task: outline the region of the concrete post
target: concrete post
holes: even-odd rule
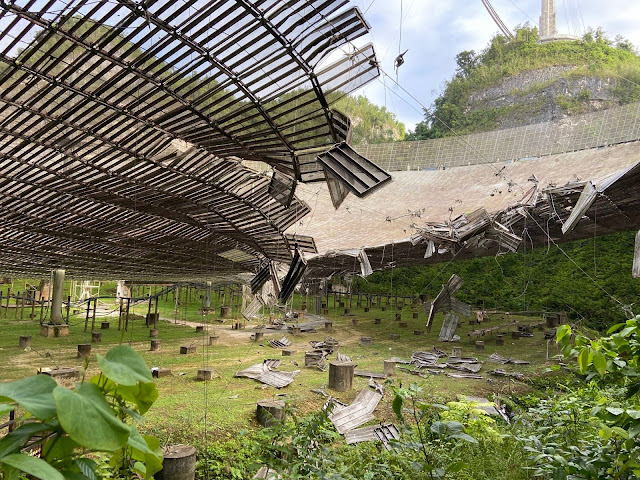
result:
[[[51,323],[58,324],[62,324],[62,308],[63,294],[65,270],[59,269],[54,271],[54,275],[53,292],[51,308]]]
[[[206,288],[204,298],[204,306],[203,304],[204,309],[209,309],[211,306],[211,302],[212,282],[207,280],[206,284]]]

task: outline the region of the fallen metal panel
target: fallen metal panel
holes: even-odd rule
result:
[[[266,371],[256,378],[254,378],[262,383],[275,387],[279,389],[284,387],[288,385],[293,382],[294,378],[299,372],[299,370],[292,372],[286,372]]]
[[[340,362],[352,362],[352,361],[351,357],[341,353],[337,353],[337,361]]]
[[[435,313],[440,312],[446,313],[451,309],[451,298],[462,286],[464,282],[460,277],[455,274],[453,274],[445,285],[443,285],[441,290],[431,304],[427,322],[427,329],[429,333],[431,330],[432,324]]]
[[[372,372],[361,370],[354,370],[354,375],[363,377],[372,378],[386,379],[387,377],[384,373],[380,373]]]
[[[524,374],[516,372],[508,372],[502,369],[496,369],[488,372],[490,375],[507,377],[511,377],[519,379],[524,379]]]
[[[475,357],[449,357],[448,361],[446,362],[449,364],[470,363],[478,363],[478,359]]]
[[[482,375],[470,373],[465,373],[459,372],[457,373],[446,373],[446,376],[451,378],[470,379],[483,379]]]
[[[265,359],[263,362],[263,367],[265,367],[268,369],[274,369],[278,368],[281,364],[282,361],[279,359]]]
[[[439,357],[436,353],[430,352],[426,352],[416,351],[418,352],[413,352],[409,363],[414,364],[421,367],[424,366],[429,366],[433,365],[437,363]]]
[[[439,340],[448,342],[452,340],[455,334],[459,321],[459,316],[450,313],[445,316],[439,336]]]
[[[632,272],[633,278],[640,278],[640,231],[636,234],[635,243],[635,252],[634,256]]]
[[[345,432],[344,436],[346,444],[352,444],[357,443],[377,440],[377,437],[374,432],[380,426],[376,425],[365,427],[355,429]]]
[[[392,441],[397,441],[401,438],[397,427],[393,424],[383,424],[374,430],[374,433],[378,439],[382,442],[385,449],[390,451],[392,447]]]
[[[385,183],[391,180],[391,176],[386,172],[357,152],[344,142],[317,156],[317,160],[323,167],[325,171],[325,175],[329,173],[335,180],[341,183],[350,191],[359,197],[365,196]]]
[[[588,210],[592,206],[598,195],[598,191],[590,180],[585,185],[579,198],[572,210],[570,215],[562,226],[562,233],[565,234],[572,231]]]
[[[520,364],[525,365],[530,363],[530,362],[522,360],[502,357],[502,356],[497,353],[492,353],[486,360],[494,363],[505,364]]]
[[[462,363],[458,364],[447,364],[447,367],[458,371],[463,371],[473,373],[478,373],[480,370],[482,365],[479,363]]]
[[[332,413],[329,417],[338,432],[342,434],[357,427],[375,418],[372,414],[383,396],[379,393],[368,389],[362,389],[351,404],[338,412]]]
[[[277,348],[284,348],[289,347],[292,343],[292,341],[288,339],[289,338],[283,336],[281,339],[277,340],[269,340],[269,343],[272,347]]]
[[[361,269],[361,276],[366,277],[372,274],[373,272],[370,262],[365,250],[361,249],[358,255],[358,259],[360,263]]]

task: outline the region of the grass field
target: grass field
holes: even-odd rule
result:
[[[260,343],[250,340],[254,325],[250,324],[244,330],[231,330],[231,320],[220,323],[214,318],[207,319],[207,333],[196,334],[194,325],[176,325],[171,321],[161,320],[159,330],[163,344],[161,352],[150,352],[149,331],[142,316],[147,312],[146,303],[135,307],[130,318],[130,329],[126,332],[117,330],[118,317],[100,317],[97,322],[110,320],[110,328],[103,331],[102,343],[93,345],[87,368],[87,377],[97,372],[95,357],[97,353],[103,354],[119,342],[128,343],[141,353],[149,366],[172,368],[173,375],[155,380],[161,395],[147,415],[146,428],[166,442],[186,441],[189,436],[202,435],[206,431],[218,437],[232,435],[240,429],[254,427],[255,401],[277,396],[286,400],[302,414],[321,408],[325,399],[309,390],[321,388],[328,392],[328,372],[304,367],[304,352],[310,349],[309,340],[322,340],[329,334],[340,341],[340,352],[352,357],[359,369],[382,372],[383,360],[393,356],[409,359],[413,351],[430,351],[434,346],[450,354],[453,346],[462,346],[463,356],[476,356],[482,361],[495,351],[503,356],[528,360],[532,364],[515,366],[484,363],[481,372],[483,380],[455,379],[440,375],[423,378],[400,372],[394,378],[394,382],[420,382],[428,395],[439,401],[453,400],[458,393],[490,397],[530,390],[529,379],[538,376],[546,366],[547,344],[543,332],[535,331],[533,338],[512,339],[507,334],[504,346],[496,346],[494,337],[485,337],[485,351],[477,351],[467,335],[474,327],[464,317],[456,333],[461,337],[460,343],[449,344],[437,341],[443,315],[437,314],[432,332],[417,336],[413,330],[425,330],[426,317],[421,306],[404,305],[401,314],[408,327],[400,328],[394,319],[398,310],[390,306],[383,312],[379,306],[366,313],[360,308],[351,308],[351,315],[343,315],[344,309],[329,302],[329,317],[333,322],[333,332],[320,331],[289,336],[297,353],[290,357],[281,357],[281,351],[270,347],[267,340],[281,337],[284,333],[267,333]],[[15,312],[9,311],[9,319],[4,319],[4,309],[0,317],[0,380],[9,381],[35,374],[38,368],[61,366],[85,368],[85,361],[77,356],[77,344],[91,342],[91,333],[84,333],[84,313],[70,317],[70,336],[59,338],[40,337],[39,317],[22,319],[11,318]],[[286,388],[278,390],[246,378],[234,378],[234,373],[267,358],[282,359],[281,371],[301,370],[294,382]],[[536,323],[542,319],[496,314],[491,316],[488,326],[511,322]],[[524,373],[527,378],[521,381],[489,376],[487,372],[497,368]],[[366,387],[368,379],[356,376],[353,391],[333,394],[348,404],[360,389]],[[377,420],[393,420],[390,395],[386,395],[376,412]],[[204,366],[215,368],[219,376],[210,382],[196,381],[196,371]],[[32,346],[27,352],[18,347],[19,335],[32,335]],[[197,354],[180,355],[179,346],[189,344],[196,345]],[[373,336],[374,345],[364,346],[359,343],[360,336]],[[218,345],[207,346],[209,334],[219,335]],[[199,298],[196,294],[193,304],[180,306],[197,312]],[[171,300],[161,303],[161,315],[169,306]],[[390,333],[400,334],[399,340],[389,340]],[[298,307],[305,299],[296,297],[293,304]],[[558,353],[552,341],[549,355]],[[381,325],[375,325],[373,318],[381,318]],[[354,317],[360,321],[356,328],[352,323]],[[418,319],[412,318],[413,311],[418,313]]]

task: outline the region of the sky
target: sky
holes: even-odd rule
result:
[[[481,51],[499,30],[480,0],[350,0],[360,8],[371,27],[369,35],[355,42],[358,47],[372,41],[382,68],[391,78],[383,76],[355,92],[365,96],[377,105],[384,106],[403,122],[407,130],[412,130],[417,122],[423,119],[422,106],[428,107],[443,89],[444,82],[452,76],[456,68],[455,55],[464,50]],[[640,0],[556,0],[558,32],[582,36],[586,28],[602,27],[608,37],[613,38],[619,34],[630,40],[636,47],[640,47]],[[529,22],[537,25],[541,7],[541,0],[492,0],[492,5],[507,26],[512,29],[517,25]],[[396,77],[393,64],[400,49],[409,51],[405,54],[405,63],[399,69],[397,80],[400,86],[394,84]],[[401,6],[404,20],[400,23]]]

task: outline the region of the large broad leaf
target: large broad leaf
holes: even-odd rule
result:
[[[128,386],[136,385],[137,382],[148,383],[153,381],[150,370],[140,355],[127,345],[120,345],[111,349],[104,357],[98,354],[97,357],[99,365],[104,375],[111,380],[118,384]]]
[[[3,403],[1,404],[0,405],[0,417],[4,416],[4,415],[8,414],[15,409],[15,405],[10,403]]]
[[[606,372],[607,360],[604,354],[599,351],[593,351],[593,357],[592,362],[598,373],[602,376],[604,376]]]
[[[58,417],[61,425],[71,438],[79,444],[92,450],[113,451],[125,445],[129,436],[129,427],[118,419],[97,386],[90,383],[78,384],[74,392],[62,387],[57,387],[54,391],[54,395],[58,409]]]
[[[49,375],[37,375],[12,382],[0,384],[0,402],[12,401],[18,404],[30,413],[35,417],[41,419],[53,418],[56,414],[56,405],[52,393],[58,384]]]
[[[22,425],[18,428],[4,437],[0,441],[0,460],[7,455],[14,453],[19,453],[20,448],[34,435],[50,429],[48,425],[39,422],[37,423],[27,423]]]
[[[589,362],[589,348],[585,347],[580,352],[578,356],[578,363],[580,371],[580,373],[584,374],[587,370]]]
[[[39,458],[29,456],[29,455],[19,453],[9,455],[1,459],[0,463],[4,463],[35,477],[42,480],[65,480],[63,475],[45,461]]]
[[[131,426],[131,434],[128,441],[128,445],[132,448],[132,459],[140,462],[144,464],[145,469],[135,468],[142,474],[145,479],[151,478],[156,473],[162,469],[163,454],[158,440],[154,437],[140,435],[135,426]]]
[[[114,396],[121,396],[122,399],[137,406],[140,414],[146,413],[158,397],[158,392],[155,383],[138,383],[132,386],[119,385],[111,380],[105,378],[101,375],[96,375],[88,381],[97,385],[105,392]]]

